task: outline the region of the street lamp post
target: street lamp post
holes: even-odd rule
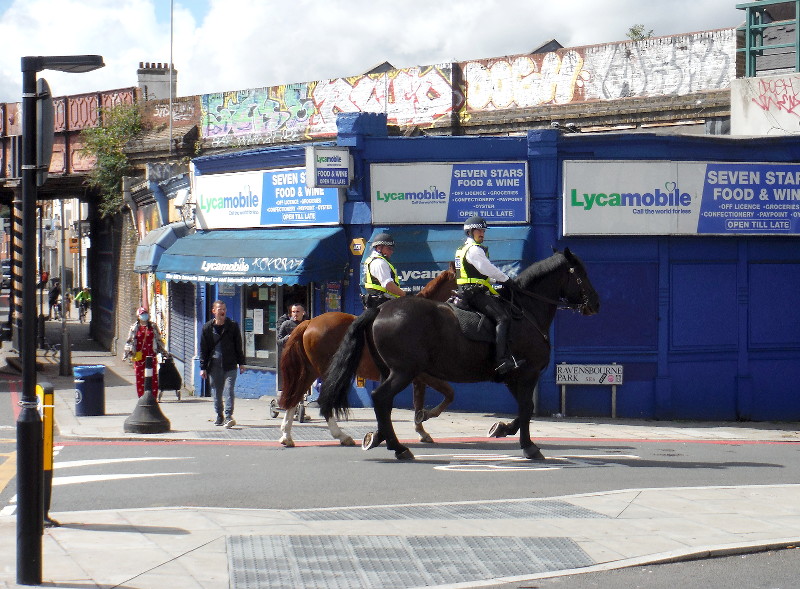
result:
[[[67,302],[66,265],[66,247],[65,230],[64,199],[60,199],[60,217],[61,221],[60,230],[60,243],[61,311],[61,319],[62,323],[61,328],[60,365],[59,376],[69,376],[72,370],[71,355],[71,347],[69,335],[67,328],[66,308]]]
[[[79,55],[75,56],[27,56],[21,58],[22,84],[22,164],[21,168],[22,202],[22,313],[20,340],[22,379],[22,395],[17,425],[17,583],[24,585],[40,585],[42,578],[42,540],[44,517],[42,422],[37,408],[36,385],[36,360],[37,326],[36,301],[36,218],[37,192],[37,98],[36,77],[38,72],[46,69],[76,73],[88,72],[104,66],[103,59],[100,55]]]

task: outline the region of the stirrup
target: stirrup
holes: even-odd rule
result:
[[[507,357],[509,358],[504,358],[499,365],[495,368],[495,372],[499,375],[504,375],[522,366],[525,362],[525,360],[518,361],[512,356]]]

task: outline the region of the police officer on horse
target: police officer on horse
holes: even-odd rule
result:
[[[391,235],[387,233],[380,233],[373,238],[371,254],[362,265],[362,302],[366,308],[375,308],[389,300],[405,296],[406,292],[401,288],[396,270],[389,260],[394,250],[395,242]]]
[[[507,336],[511,317],[503,301],[499,300],[498,293],[489,280],[514,288],[514,286],[507,275],[490,262],[488,255],[488,249],[483,243],[487,226],[485,219],[479,216],[471,216],[463,226],[467,238],[464,244],[456,251],[455,258],[457,276],[455,281],[459,287],[459,297],[470,306],[494,320],[496,324],[495,337],[495,346],[496,374],[502,377],[520,365],[507,351]]]

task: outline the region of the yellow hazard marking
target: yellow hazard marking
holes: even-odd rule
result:
[[[0,458],[5,457],[5,458],[0,465],[0,492],[2,492],[8,485],[11,480],[16,476],[17,468],[17,452],[13,452],[9,454],[0,454]]]

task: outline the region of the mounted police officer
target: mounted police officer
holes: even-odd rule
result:
[[[391,235],[387,233],[379,233],[372,241],[372,252],[362,266],[362,301],[366,308],[375,308],[389,300],[405,296],[406,292],[400,288],[398,275],[394,267],[389,260],[394,250],[395,242]]]
[[[467,238],[465,243],[456,251],[455,258],[457,273],[456,282],[459,287],[459,296],[470,306],[490,317],[496,322],[495,339],[495,357],[497,365],[495,371],[500,377],[520,366],[507,351],[507,335],[511,317],[503,302],[497,297],[498,293],[489,281],[511,284],[507,275],[490,262],[488,255],[488,249],[483,243],[487,226],[485,219],[479,216],[471,216],[463,226]]]

